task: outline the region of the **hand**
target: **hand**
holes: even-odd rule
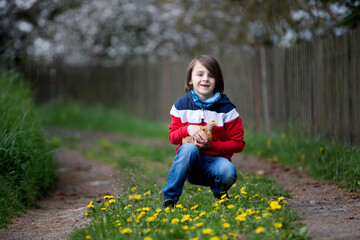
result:
[[[196,125],[188,125],[187,130],[191,138],[192,138],[197,142],[201,144],[206,144],[208,141],[207,136],[204,131],[201,130],[200,126]]]
[[[190,137],[189,142],[190,143],[194,144],[194,145],[199,148],[198,149],[202,150],[200,149],[207,149],[209,147],[210,143],[211,142],[201,143],[197,142],[194,138]]]

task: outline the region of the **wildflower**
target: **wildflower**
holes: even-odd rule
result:
[[[146,207],[142,208],[142,211],[149,211],[151,209],[149,207]]]
[[[257,157],[261,157],[261,151],[259,149],[257,152]]]
[[[286,134],[284,133],[281,135],[282,139],[285,139],[286,138]]]
[[[197,227],[201,227],[203,224],[203,222],[200,222],[196,224]]]
[[[131,218],[127,218],[127,222],[132,222],[133,220]]]
[[[324,150],[324,148],[322,147],[320,147],[320,152],[323,152]]]
[[[274,223],[274,227],[277,229],[278,229],[282,228],[283,224],[281,223]]]
[[[91,237],[92,236],[88,235],[87,234],[86,239],[91,239]]]
[[[134,187],[130,189],[132,190],[130,191],[135,191],[136,189],[136,187]]]
[[[301,161],[304,161],[305,157],[305,154],[302,154],[300,158]]]
[[[108,207],[110,205],[109,202],[105,202],[104,205],[106,207]]]
[[[129,195],[128,198],[130,200],[134,199],[134,195]]]
[[[125,210],[130,207],[132,207],[132,205],[128,205],[123,209]]]
[[[236,216],[236,218],[235,219],[241,222],[246,220],[247,213],[243,213],[243,214]]]
[[[147,222],[149,222],[149,223],[155,220],[157,218],[153,216],[151,216],[147,218]]]
[[[270,146],[271,144],[271,139],[268,139],[267,142],[267,146]]]
[[[105,208],[101,208],[102,211],[105,211],[107,209]]]
[[[154,211],[158,213],[162,211],[163,210],[159,208]]]
[[[144,232],[147,234],[151,232],[151,229],[149,228]]]
[[[176,208],[182,209],[184,207],[180,204],[178,204],[177,203]]]
[[[243,187],[242,187],[240,191],[241,191],[242,194],[246,195],[247,194],[246,190],[246,186],[245,186]]]
[[[191,240],[200,240],[200,238],[198,237],[194,237],[194,238],[189,239]]]
[[[122,234],[132,233],[134,231],[130,230],[132,229],[126,228],[122,230],[121,233]]]
[[[93,206],[93,201],[91,201],[87,206],[88,208],[92,208]]]
[[[262,227],[258,227],[256,230],[256,232],[257,234],[263,232],[264,230],[264,228]]]
[[[228,240],[230,238],[226,235],[223,235],[222,238],[222,240]]]
[[[221,239],[217,236],[213,236],[215,237],[211,237],[210,240],[219,240]]]
[[[202,216],[206,214],[206,211],[203,211],[203,212],[198,215],[201,216]]]
[[[151,194],[151,190],[148,190],[148,191],[143,194],[145,195],[150,195]]]
[[[269,204],[271,208],[271,209],[276,210],[281,209],[282,206],[276,201],[270,201]]]
[[[236,183],[234,183],[231,187],[231,188],[235,188],[236,187]]]
[[[213,202],[213,206],[216,207],[219,205],[216,201],[214,204]]]
[[[194,210],[194,209],[198,208],[199,205],[198,204],[194,205],[194,206],[190,208],[190,210]]]
[[[185,222],[186,221],[191,220],[190,215],[184,215],[182,219],[181,218],[181,222]]]
[[[178,218],[174,218],[171,222],[171,224],[177,224],[180,220]]]
[[[230,227],[230,224],[225,222],[224,224],[223,222],[223,227],[226,229]]]
[[[141,199],[141,195],[136,195],[133,197],[137,200]]]
[[[105,195],[104,198],[105,199],[111,199],[115,197],[109,195]]]
[[[251,215],[255,213],[255,210],[249,209],[248,208],[246,212],[250,215]]]
[[[199,218],[198,216],[194,218],[193,221],[197,221],[200,217]]]
[[[144,240],[152,240],[152,238],[150,237],[145,237]]]
[[[234,198],[235,199],[239,198],[241,196],[237,194]]]
[[[182,226],[182,228],[184,231],[188,230],[189,227],[187,226]]]
[[[232,205],[228,205],[227,208],[230,209],[234,208],[234,205],[230,204]]]
[[[284,200],[284,197],[280,197],[277,199],[279,203],[281,201]]]
[[[161,223],[165,223],[169,220],[166,219],[163,219],[162,218]]]
[[[196,189],[200,192],[202,191],[201,188]]]
[[[259,216],[255,216],[255,219],[260,220],[262,218]]]
[[[88,216],[89,214],[87,210],[85,210],[85,216]]]
[[[111,204],[117,202],[113,199],[110,199],[109,202]]]
[[[273,159],[276,163],[279,159],[277,155],[276,154],[273,158]]]
[[[203,230],[202,233],[205,234],[211,234],[212,232],[213,231],[209,228],[207,228]]]

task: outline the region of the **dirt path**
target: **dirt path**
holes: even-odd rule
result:
[[[55,154],[60,166],[58,178],[51,190],[51,195],[38,202],[41,208],[29,210],[24,216],[15,218],[9,226],[9,230],[0,230],[0,239],[65,239],[75,228],[84,226],[88,221],[84,214],[87,204],[94,199],[98,200],[102,199],[104,195],[111,194],[116,194],[118,188],[116,187],[119,176],[114,170],[113,166],[86,159],[78,152],[66,149],[61,149]]]
[[[290,168],[281,166],[272,162],[261,161],[256,158],[248,156],[237,155],[233,160],[236,166],[246,172],[253,173],[260,173],[266,176],[274,179],[292,194],[293,198],[288,200],[290,206],[297,209],[303,220],[302,222],[309,227],[308,232],[313,239],[319,239],[323,240],[332,239],[338,239],[349,240],[360,239],[360,194],[340,189],[333,185],[326,184],[310,178],[304,174]]]
[[[117,194],[117,187],[120,177],[120,173],[115,173],[114,167],[84,158],[78,151],[63,149],[57,152],[56,156],[60,164],[59,176],[53,189],[53,195],[39,202],[41,208],[29,210],[25,216],[14,219],[14,223],[10,225],[8,231],[0,230],[0,239],[64,239],[77,227],[82,227],[87,223],[88,219],[84,217],[84,212],[88,203],[94,199],[100,199],[107,194]],[[299,172],[289,168],[280,166],[272,162],[261,161],[253,157],[236,154],[233,159],[236,166],[247,173],[257,173],[262,172],[265,176],[273,178],[292,194],[293,198],[288,200],[290,206],[298,210],[303,219],[303,223],[309,227],[309,233],[312,238],[321,240],[336,239],[360,239],[360,194],[339,189],[335,186],[316,181]],[[153,140],[138,138],[131,138],[121,135],[104,132],[71,130],[57,128],[50,128],[46,130],[52,135],[57,135],[63,137],[74,137],[78,139],[80,148],[90,148],[97,138],[105,138],[111,141],[126,140],[135,143],[154,145],[169,145],[168,141]]]

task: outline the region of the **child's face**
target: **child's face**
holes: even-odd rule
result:
[[[203,100],[206,100],[214,95],[215,83],[216,82],[215,78],[200,62],[196,62],[193,68],[192,72],[191,79],[188,83],[193,86],[193,89],[198,96]]]

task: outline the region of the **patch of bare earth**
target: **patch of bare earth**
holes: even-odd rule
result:
[[[50,194],[38,203],[41,208],[28,210],[24,216],[13,219],[13,223],[9,225],[9,229],[2,229],[0,232],[0,239],[66,239],[75,228],[83,227],[90,220],[85,215],[86,206],[90,201],[103,199],[103,196],[109,194],[116,194],[119,188],[117,188],[119,176],[115,171],[113,166],[104,164],[84,158],[79,152],[66,149],[56,151],[55,156],[58,160],[59,164],[59,173]]]
[[[289,191],[292,195],[293,199],[288,199],[289,205],[297,210],[302,218],[303,224],[308,227],[309,236],[315,239],[319,239],[323,240],[332,239],[342,239],[347,240],[360,239],[360,194],[341,189],[333,185],[327,184],[311,178],[300,172],[288,167],[281,166],[273,162],[261,161],[254,157],[240,155],[236,155],[233,159],[234,164],[243,171],[249,173],[257,173],[275,179],[277,183],[283,185],[285,189]]]

